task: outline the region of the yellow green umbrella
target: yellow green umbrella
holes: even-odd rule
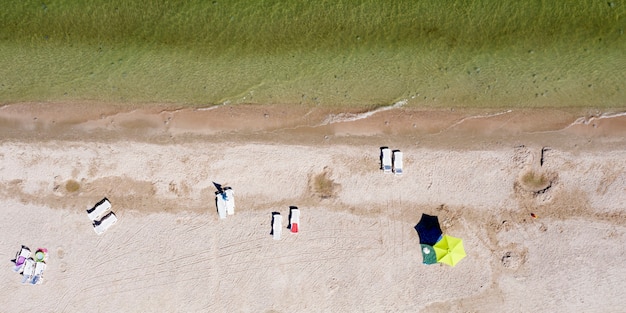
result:
[[[447,264],[451,266],[455,266],[459,261],[463,259],[466,255],[463,245],[462,239],[446,235],[444,235],[442,239],[436,243],[433,247],[435,251],[438,262]]]

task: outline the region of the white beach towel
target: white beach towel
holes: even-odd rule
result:
[[[279,214],[275,214],[274,213],[273,218],[272,234],[274,240],[279,240],[281,239],[282,231],[282,216]]]
[[[34,271],[34,275],[31,282],[33,284],[41,284],[43,281],[43,273],[46,267],[46,263],[44,262],[36,262],[35,268]]]
[[[22,283],[31,283],[34,273],[35,267],[35,263],[34,259],[30,258],[29,258],[25,261],[22,274],[23,276]]]
[[[31,253],[30,249],[28,247],[22,246],[20,250],[16,255],[15,260],[15,265],[14,270],[15,272],[19,272],[22,270],[27,259],[30,257]]]
[[[227,214],[230,215],[234,215],[235,211],[235,206],[234,191],[229,187],[228,187],[224,190],[224,194],[226,195],[226,202]]]
[[[111,209],[111,204],[107,198],[105,198],[100,201],[92,208],[88,210],[87,211],[88,216],[92,221],[96,221],[97,220],[107,212]]]
[[[227,205],[226,198],[225,200],[226,195],[223,191],[222,193],[218,193],[216,196],[216,203],[218,214],[220,219],[225,219],[227,216]]]
[[[403,154],[401,151],[397,150],[393,152],[393,172],[398,175],[401,175],[403,172]]]
[[[99,221],[93,223],[94,229],[95,232],[99,235],[105,232],[106,231],[113,225],[117,222],[117,218],[115,214],[111,211],[110,213],[106,215]]]
[[[298,233],[299,231],[300,217],[300,210],[298,209],[291,209],[290,212],[290,227],[291,233]]]
[[[381,152],[382,152],[381,160],[382,164],[383,171],[386,173],[391,173],[392,171],[392,153],[390,149],[388,148],[383,148]]]

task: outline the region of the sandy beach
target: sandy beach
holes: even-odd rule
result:
[[[173,108],[167,105],[129,106],[92,103],[25,103],[0,106],[0,199],[4,216],[0,221],[0,257],[6,262],[0,277],[4,289],[0,301],[5,312],[307,312],[615,312],[626,307],[622,293],[626,285],[626,113],[618,110],[612,112],[554,109],[503,110],[413,109],[397,105],[372,111],[340,113],[323,108],[245,105],[223,105],[205,109]],[[415,225],[423,213],[438,216],[444,233],[463,239],[467,257],[455,266],[423,264]],[[12,261],[20,245],[50,250],[43,285],[22,285],[20,275],[11,271]],[[97,236],[85,211],[107,196],[119,221],[103,234]],[[272,211],[287,216],[291,205],[301,209],[300,233],[291,235],[285,227],[281,241],[270,237]],[[220,221],[216,211],[214,181],[233,187],[237,203],[236,214]],[[380,169],[379,155],[382,145],[404,152],[404,175],[384,174]],[[524,181],[529,174],[546,179],[540,187]],[[328,186],[322,191],[319,178]]]

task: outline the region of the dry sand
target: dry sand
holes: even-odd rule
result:
[[[222,106],[211,109],[172,109],[165,105],[130,109],[106,104],[31,103],[6,105],[0,108],[0,197],[2,205],[0,256],[7,264],[0,274],[3,291],[0,296],[3,312],[360,312],[618,312],[626,308],[623,292],[626,286],[626,116],[622,113],[551,110],[472,111],[407,109],[400,106],[371,112],[333,114],[330,110],[273,106]],[[438,215],[445,233],[462,238],[468,256],[455,267],[422,264],[418,235],[413,228],[423,213]],[[42,286],[22,285],[10,262],[21,245],[49,248],[50,255]],[[101,236],[95,234],[85,211],[106,195],[120,221]],[[300,234],[283,233],[282,241],[274,241],[270,235],[271,211],[287,215],[290,204],[302,210]],[[220,221],[215,209],[213,180],[233,187],[236,194],[236,214]],[[379,171],[379,149],[383,145],[405,152],[405,175],[397,176]],[[534,187],[525,184],[521,177],[530,172],[546,177],[547,185]],[[325,174],[332,188],[328,197],[323,197],[314,180]],[[78,182],[79,191],[67,191],[68,182]]]

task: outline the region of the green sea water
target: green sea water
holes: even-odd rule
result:
[[[204,106],[226,103],[251,103],[338,107],[378,107],[402,101],[412,107],[493,107],[497,108],[560,107],[626,108],[626,5],[625,1],[541,0],[513,1],[478,0],[474,1],[344,1],[241,1],[84,0],[16,1],[0,0],[0,102],[97,100],[106,102],[145,103]]]

